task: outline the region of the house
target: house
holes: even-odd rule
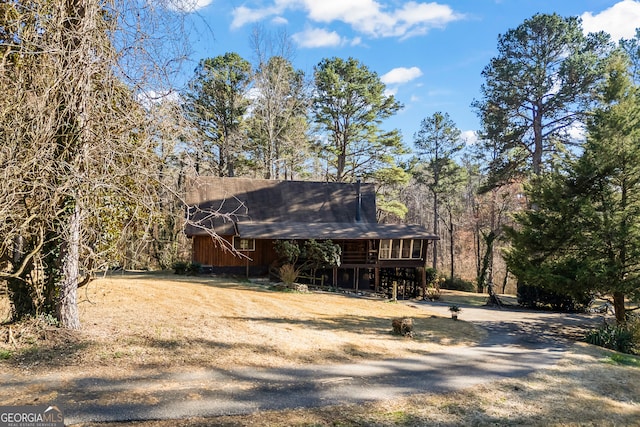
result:
[[[186,202],[190,206],[185,234],[192,239],[192,259],[215,272],[265,276],[280,258],[273,248],[276,240],[330,240],[341,247],[341,261],[339,266],[322,272],[324,285],[347,287],[360,290],[389,291],[394,281],[405,295],[414,294],[426,284],[424,271],[428,245],[438,238],[422,227],[415,225],[379,224],[376,219],[375,186],[369,183],[351,183],[288,181],[239,178],[198,177],[190,183]]]

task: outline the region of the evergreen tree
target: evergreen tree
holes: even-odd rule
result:
[[[326,158],[328,170],[327,177],[336,182],[354,181],[358,176],[367,177],[380,168],[395,166],[395,157],[406,152],[398,130],[384,131],[380,128],[382,121],[392,116],[402,107],[392,95],[385,95],[385,87],[377,74],[355,59],[332,58],[321,61],[315,68],[314,76],[315,84],[315,95],[313,99],[313,117],[320,130],[324,132],[327,140],[320,142],[320,153]]]
[[[603,296],[612,296],[617,322],[625,322],[625,297],[640,294],[640,165],[640,100],[638,87],[633,84],[629,71],[629,64],[625,55],[617,54],[613,58],[600,94],[601,106],[595,110],[588,124],[588,137],[582,156],[567,168],[536,180],[531,187],[531,199],[537,208],[516,216],[521,229],[510,231],[514,246],[508,257],[509,266],[517,276],[530,284],[575,296],[589,292],[596,292]]]
[[[195,71],[195,75],[190,84],[186,96],[187,101],[185,107],[190,117],[196,125],[203,142],[204,153],[198,153],[205,161],[207,156],[216,156],[213,162],[215,171],[220,176],[234,176],[242,151],[242,144],[241,125],[249,104],[246,93],[252,80],[251,64],[236,53],[227,53],[220,56],[201,60]],[[198,163],[195,170],[199,172],[203,165]]]
[[[436,112],[430,117],[422,120],[420,130],[414,135],[414,143],[418,151],[418,156],[424,164],[423,170],[428,173],[415,172],[418,180],[425,184],[431,194],[433,202],[433,234],[438,235],[439,231],[440,214],[439,197],[453,188],[449,185],[456,181],[454,177],[461,172],[453,160],[454,156],[464,148],[464,143],[461,138],[461,133],[447,113]],[[437,241],[433,247],[433,255],[432,268],[436,268],[438,256]]]
[[[563,18],[557,15],[536,14],[516,28],[508,31],[498,39],[498,54],[482,72],[485,82],[481,87],[482,99],[474,101],[473,105],[477,110],[482,123],[481,140],[500,145],[499,156],[492,162],[490,185],[494,186],[509,182],[515,177],[531,174],[539,175],[551,157],[572,141],[569,131],[583,123],[584,113],[590,109],[596,84],[603,74],[602,63],[611,46],[605,33],[584,35],[579,18]]]

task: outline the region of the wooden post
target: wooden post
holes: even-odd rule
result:
[[[379,267],[375,267],[374,270],[374,284],[375,292],[377,293],[379,292],[380,282],[380,269]]]
[[[397,301],[397,281],[394,280],[392,284],[392,299],[393,301]]]
[[[355,267],[354,269],[355,275],[355,281],[354,279],[355,285],[355,291],[358,291],[359,283],[359,267]]]

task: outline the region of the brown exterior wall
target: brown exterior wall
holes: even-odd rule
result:
[[[217,267],[225,267],[268,266],[278,258],[273,249],[273,242],[270,240],[255,240],[255,251],[244,252],[250,259],[247,263],[247,259],[240,257],[228,250],[222,250],[221,245],[214,241],[208,236],[193,236],[193,261],[197,262],[203,265]],[[231,244],[233,236],[222,236],[222,238]]]
[[[255,251],[245,252],[250,259],[249,261],[236,255],[228,250],[222,250],[221,246],[208,236],[193,236],[193,261],[198,262],[202,265],[216,267],[256,267],[261,266],[268,267],[279,258],[274,251],[272,240],[255,240]],[[341,246],[343,252],[342,267],[371,267],[378,266],[384,268],[424,267],[426,252],[428,244],[424,244],[422,248],[423,253],[422,259],[402,260],[377,260],[377,241],[368,241],[334,241]],[[231,244],[233,236],[222,236],[223,239]]]

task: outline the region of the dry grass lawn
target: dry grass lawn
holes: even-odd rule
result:
[[[122,378],[143,372],[187,371],[194,368],[224,368],[246,366],[269,367],[298,366],[311,363],[337,363],[423,354],[451,345],[473,345],[483,338],[484,332],[465,322],[439,317],[410,305],[329,293],[286,293],[270,291],[263,285],[200,277],[196,278],[157,274],[115,275],[95,281],[80,292],[82,332],[70,333],[34,324],[13,325],[9,339],[9,325],[0,326],[0,371],[0,385],[7,378],[27,378],[52,372],[71,378],[83,376]],[[246,416],[130,423],[144,427],[229,425],[301,426],[534,425],[640,425],[640,360],[577,343],[572,352],[556,367],[519,379],[501,381],[461,392],[442,395],[428,394],[364,405],[258,413]],[[23,404],[55,398],[34,387],[19,390],[0,386],[0,404]],[[391,318],[411,316],[415,324],[414,339],[391,335]],[[0,305],[0,321],[7,306]]]
[[[397,303],[354,297],[333,293],[291,293],[270,291],[267,286],[214,278],[151,274],[139,275],[116,275],[93,282],[80,292],[80,313],[83,330],[73,337],[76,351],[67,358],[54,358],[54,354],[46,354],[46,347],[40,352],[28,351],[16,354],[14,364],[29,369],[40,369],[42,358],[60,368],[78,366],[84,369],[110,370],[147,369],[197,366],[218,368],[236,366],[280,367],[314,363],[331,363],[406,356],[432,351],[442,346],[473,344],[483,337],[483,332],[470,324],[433,316],[424,310]],[[391,319],[404,316],[413,317],[416,331],[413,340],[391,335]]]

